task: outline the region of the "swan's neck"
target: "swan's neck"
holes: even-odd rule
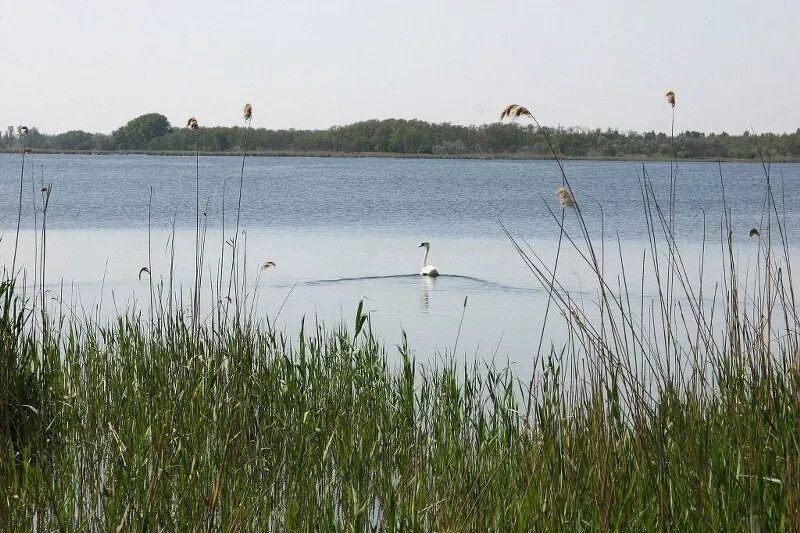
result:
[[[429,247],[426,247],[422,265],[423,269],[427,266],[428,262],[427,263],[429,252]]]

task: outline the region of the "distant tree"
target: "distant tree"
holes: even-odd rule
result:
[[[541,130],[532,125],[523,123],[502,124],[498,122],[475,126],[464,126],[447,123],[431,123],[419,120],[387,119],[383,120],[369,120],[322,130],[271,130],[260,128],[250,130],[247,137],[247,149],[251,151],[301,153],[306,152],[379,152],[417,154],[464,154],[468,153],[523,154],[527,156],[550,157],[551,152],[542,130],[550,135],[561,154],[567,157],[671,157],[675,152],[679,158],[754,158],[759,154],[756,148],[759,142],[770,157],[800,160],[800,132],[780,134],[756,134],[748,131],[741,135],[711,134],[689,130],[675,135],[674,142],[667,133],[651,131],[640,133],[615,129],[546,127]],[[197,145],[201,151],[231,152],[241,150],[245,131],[240,127],[202,127],[197,131],[172,127],[163,115],[152,113],[135,118],[110,135],[75,130],[55,135],[42,134],[31,125],[25,143],[36,150],[95,150],[134,149],[160,151],[193,151]],[[0,149],[12,151],[21,147],[16,128],[12,126],[0,136]]]
[[[140,149],[147,148],[150,142],[170,132],[171,126],[167,118],[163,115],[156,113],[149,113],[138,117],[130,121],[124,126],[112,133],[116,147],[120,149]]]
[[[12,147],[15,143],[15,126],[9,125],[5,133],[5,140],[4,144],[8,147]]]
[[[20,142],[25,142],[29,146],[33,148],[42,148],[46,147],[47,140],[47,136],[40,133],[36,127],[30,127],[23,141],[21,134],[17,134],[21,136],[19,136]]]
[[[78,130],[73,130],[54,136],[51,141],[53,149],[72,150],[91,150],[94,146],[93,134]]]
[[[92,135],[93,141],[93,145],[92,149],[100,151],[109,151],[114,149],[114,140],[112,136],[108,134],[96,133]]]
[[[223,131],[219,131],[219,129],[215,129],[213,136],[214,142],[214,149],[218,151],[227,151],[230,147],[230,143],[227,135]]]

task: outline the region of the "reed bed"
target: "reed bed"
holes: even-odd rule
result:
[[[399,348],[401,364],[394,366],[361,318],[362,330],[354,336],[355,327],[304,331],[293,340],[247,323],[229,331],[193,330],[193,325],[180,315],[154,330],[135,316],[123,316],[106,326],[79,320],[35,342],[17,327],[22,306],[4,287],[3,362],[12,357],[21,364],[3,377],[17,388],[5,390],[3,455],[0,466],[0,523],[8,530],[244,530],[324,528],[445,530],[632,529],[749,529],[753,523],[770,530],[796,528],[800,498],[798,374],[763,353],[755,331],[746,325],[720,357],[707,360],[718,386],[695,387],[693,381],[657,374],[649,396],[610,355],[587,368],[582,387],[565,388],[564,352],[550,352],[541,362],[530,416],[525,414],[519,383],[508,370],[479,365],[420,368],[404,343]]]
[[[223,265],[218,265],[215,296],[219,306],[200,320],[195,296],[189,312],[151,292],[150,313],[130,312],[107,322],[65,311],[33,313],[39,300],[18,289],[12,272],[0,286],[0,378],[0,529],[49,531],[204,530],[247,531],[276,530],[790,530],[800,530],[800,329],[791,272],[791,246],[765,163],[764,215],[757,230],[758,266],[743,278],[739,275],[730,216],[720,222],[721,278],[712,288],[693,280],[676,238],[671,206],[663,210],[645,168],[641,173],[640,204],[650,240],[645,261],[607,276],[603,258],[622,249],[589,231],[603,222],[589,219],[559,160],[561,184],[552,213],[560,247],[572,247],[593,271],[597,313],[587,314],[561,282],[557,263],[548,266],[522,238],[506,233],[524,264],[546,289],[555,316],[569,325],[569,337],[561,346],[543,340],[535,353],[531,381],[487,362],[422,364],[415,360],[405,338],[391,350],[377,341],[361,305],[353,320],[338,327],[310,326],[288,336],[252,315],[238,270],[247,255],[238,249],[239,219],[230,242],[231,272],[226,295]],[[636,300],[636,285],[646,275],[655,276],[659,297]],[[526,108],[510,106],[512,118],[533,117]],[[675,201],[676,176],[671,173],[669,202]],[[198,221],[198,262],[205,243]]]

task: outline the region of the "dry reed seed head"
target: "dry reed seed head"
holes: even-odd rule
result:
[[[576,202],[575,202],[574,198],[568,189],[562,187],[557,189],[556,193],[561,203],[562,207],[566,208],[575,206]]]
[[[140,281],[143,273],[150,275],[150,273],[149,268],[145,266],[141,268],[138,274],[138,278]]]
[[[675,99],[675,95],[674,91],[670,90],[671,91],[667,91],[665,96],[666,100],[669,105],[674,108],[676,100]]]
[[[24,153],[29,154],[33,153],[32,152],[32,149],[30,147],[26,147],[24,150]]]
[[[754,228],[752,228],[749,232],[749,237],[758,236],[760,236],[760,233],[758,229]]]
[[[501,121],[510,115],[511,111],[516,107],[517,107],[517,104],[511,104],[507,106],[501,111],[500,118]]]
[[[190,117],[187,121],[187,127],[194,130],[199,128],[197,127],[199,127],[197,119],[194,117]]]
[[[272,261],[266,261],[266,262],[262,264],[261,269],[264,270],[272,267],[276,267],[276,263]]]
[[[526,116],[533,119],[533,116],[527,108],[518,104],[510,104],[503,109],[500,116],[500,121],[507,117],[513,120],[523,116]]]
[[[515,111],[515,115],[514,118],[518,118],[522,116],[526,116],[532,118],[533,118],[533,116],[528,109],[522,106],[518,106]]]
[[[243,118],[246,120],[250,120],[252,115],[252,105],[248,103],[244,105],[243,112]]]

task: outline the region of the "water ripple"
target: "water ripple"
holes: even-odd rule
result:
[[[394,274],[392,275],[360,276],[361,277],[346,277],[331,279],[324,279],[308,281],[304,284],[312,286],[365,281],[410,279],[419,279],[428,280],[434,283],[445,283],[449,280],[463,281],[480,287],[486,290],[491,290],[507,292],[526,293],[540,292],[539,288],[523,287],[508,285],[476,277],[463,275],[451,274],[441,274],[435,278],[427,278],[423,277],[418,274]]]

